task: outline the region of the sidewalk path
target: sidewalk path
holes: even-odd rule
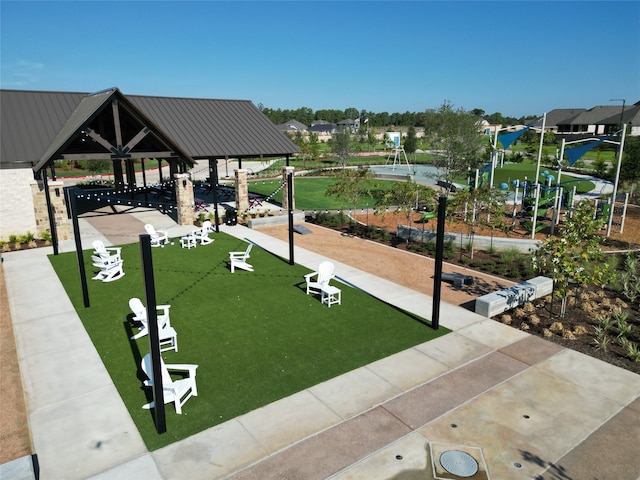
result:
[[[433,467],[445,450],[463,450],[477,460],[482,478],[637,480],[640,469],[636,438],[640,438],[640,377],[634,374],[448,304],[441,305],[441,323],[453,333],[399,353],[273,403],[154,452],[148,452],[90,340],[45,255],[51,248],[4,254],[4,267],[33,440],[43,479],[257,479],[282,478],[301,479],[386,479],[433,478]],[[432,297],[396,284],[336,260],[336,273],[348,282],[410,312],[431,316]],[[239,225],[222,229],[281,256],[288,257],[288,243]],[[330,256],[295,248],[295,261],[311,268]],[[85,249],[93,238],[107,239],[86,221],[80,222]],[[160,227],[171,219],[146,211],[139,220]],[[170,226],[171,236],[180,236],[182,227]],[[74,249],[68,242],[61,246],[62,252]],[[190,401],[207,401],[199,397]]]

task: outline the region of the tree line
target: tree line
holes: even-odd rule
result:
[[[421,112],[406,112],[402,113],[374,112],[350,107],[343,110],[335,109],[321,109],[315,111],[308,107],[302,107],[295,109],[275,109],[259,104],[258,108],[276,125],[285,123],[291,120],[296,120],[308,126],[315,121],[322,120],[333,124],[346,119],[359,119],[362,123],[368,118],[368,124],[372,127],[388,127],[392,126],[419,127],[427,128],[430,114],[438,109],[427,109]],[[505,116],[498,112],[488,114],[482,109],[476,108],[469,111],[469,113],[479,119],[481,118],[492,124],[511,125],[526,124],[527,120],[538,118],[537,114],[518,118]]]

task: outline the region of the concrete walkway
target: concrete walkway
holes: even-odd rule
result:
[[[4,268],[35,451],[42,479],[272,479],[428,479],[444,476],[441,455],[450,450],[465,452],[478,463],[474,476],[445,478],[637,480],[640,476],[640,458],[637,454],[637,442],[640,437],[640,376],[451,305],[441,305],[441,323],[453,333],[370,364],[153,452],[148,451],[46,256],[51,248],[4,254]],[[335,271],[340,278],[396,306],[421,315],[430,315],[432,298],[337,262]],[[245,226],[221,226],[224,232],[247,240],[288,259],[289,245]],[[141,222],[169,229],[171,236],[179,236],[190,230],[155,212],[133,214]],[[296,247],[294,261],[313,269],[325,257]],[[84,249],[95,239],[111,242],[85,220],[80,220]],[[0,479],[30,478],[13,463],[0,466]],[[72,242],[63,242],[61,252],[75,249]],[[207,401],[200,397],[189,401]]]

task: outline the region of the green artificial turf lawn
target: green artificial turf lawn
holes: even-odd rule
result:
[[[175,414],[174,404],[166,404],[167,434],[157,435],[151,410],[143,410],[141,406],[151,400],[151,390],[142,388],[143,374],[140,369],[140,360],[149,350],[148,335],[133,342],[128,338],[139,330],[130,321],[129,298],[138,296],[145,303],[139,244],[123,245],[125,277],[108,284],[91,279],[96,269],[91,266],[90,250],[85,251],[90,307],[84,308],[75,252],[49,257],[148,448],[154,450],[366,364],[447,333],[447,329],[432,330],[428,321],[397,309],[347,285],[341,285],[342,304],[327,308],[317,297],[305,294],[303,275],[310,271],[254,246],[250,261],[256,272],[237,271],[231,275],[228,265],[228,251],[244,251],[247,243],[223,233],[213,233],[214,243],[192,249],[181,249],[178,244],[152,249],[157,304],[170,304],[171,325],[177,330],[179,352],[170,351],[162,353],[165,363],[198,363],[197,377],[198,395],[185,404],[182,415]]]

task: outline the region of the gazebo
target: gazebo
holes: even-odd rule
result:
[[[141,160],[144,180],[145,161],[152,159],[169,164],[171,182],[177,174],[186,174],[196,160],[208,159],[210,178],[214,179],[217,159],[238,158],[240,169],[242,158],[286,157],[299,152],[298,147],[282,133],[250,101],[159,97],[125,95],[117,87],[91,94],[78,93],[0,90],[0,102],[2,146],[0,184],[7,197],[18,201],[3,201],[0,209],[5,227],[0,234],[10,233],[7,228],[21,228],[30,223],[38,233],[50,230],[56,244],[56,232],[65,222],[67,207],[61,195],[55,167],[56,160],[109,160],[113,163],[114,188],[119,191],[130,191],[137,187],[133,160]],[[27,202],[27,181],[31,184],[32,202]],[[31,180],[23,172],[28,168],[33,172]]]

